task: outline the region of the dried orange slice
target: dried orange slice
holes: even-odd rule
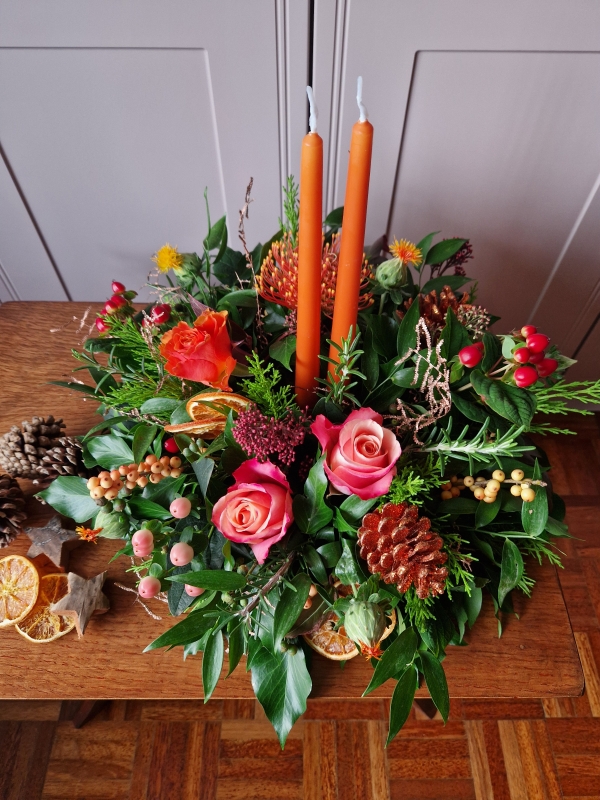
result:
[[[248,399],[238,394],[225,392],[202,392],[190,398],[186,405],[187,412],[191,418],[191,422],[165,426],[165,430],[170,433],[185,433],[189,435],[198,436],[204,439],[212,439],[223,433],[225,429],[229,408],[239,412],[247,408],[250,403]]]
[[[0,628],[7,627],[15,624],[28,615],[37,600],[39,589],[39,576],[35,567],[29,559],[18,555],[11,555],[0,560]]]
[[[37,643],[42,643],[50,642],[64,635],[74,628],[75,620],[73,616],[69,616],[51,611],[51,605],[57,602],[69,592],[68,577],[65,573],[59,574],[49,574],[41,577],[38,598],[34,606],[28,615],[17,623],[17,630],[28,640]]]
[[[338,631],[334,630],[338,617],[334,612],[329,612],[323,619],[318,629],[314,633],[304,634],[304,638],[309,646],[322,655],[331,660],[342,661],[348,660],[359,654],[359,650],[351,639],[345,635],[343,625]],[[392,632],[396,624],[396,613],[393,609],[385,613],[391,619],[381,639],[387,638]]]

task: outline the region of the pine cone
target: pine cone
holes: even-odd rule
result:
[[[82,452],[82,445],[79,440],[71,437],[61,437],[56,445],[48,450],[41,460],[40,472],[47,476],[48,480],[62,475],[67,476],[77,476],[87,478],[90,476],[88,471],[83,461]]]
[[[0,548],[7,546],[22,530],[21,526],[26,518],[24,495],[17,481],[9,475],[0,475]]]
[[[61,429],[65,427],[61,419],[56,419],[51,415],[45,418],[36,416],[32,418],[31,422],[23,421],[21,428],[13,426],[9,432],[0,437],[0,469],[14,477],[33,478],[46,474],[42,461],[50,449],[60,444]]]
[[[388,503],[376,512],[366,514],[358,533],[361,557],[366,560],[371,574],[379,573],[384,582],[396,584],[399,591],[405,593],[413,584],[419,598],[423,599],[431,595],[443,594],[448,571],[443,565],[447,559],[447,554],[442,551],[442,538],[430,529],[431,523],[427,517],[419,517],[418,508],[405,503],[399,504]]]

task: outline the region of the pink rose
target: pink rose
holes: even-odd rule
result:
[[[392,431],[382,427],[383,417],[371,409],[363,408],[351,412],[346,421],[339,425],[332,424],[324,415],[318,415],[311,428],[326,455],[325,471],[332,485],[340,492],[348,495],[355,494],[363,500],[379,497],[387,492],[396,473],[395,465],[401,453],[400,444]]]
[[[271,546],[282,538],[293,520],[292,501],[289,484],[281,470],[269,461],[261,463],[256,459],[245,461],[233,474],[236,484],[230,488],[225,496],[221,497],[213,507],[212,522],[221,533],[231,541],[249,544],[259,564],[263,564]]]

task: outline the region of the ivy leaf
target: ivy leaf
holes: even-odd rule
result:
[[[400,677],[393,693],[390,706],[389,729],[386,747],[391,742],[407,720],[411,710],[418,684],[417,680],[418,674],[414,665],[410,665]]]
[[[306,665],[303,649],[292,646],[283,653],[272,654],[264,647],[259,648],[253,656],[251,671],[254,692],[276,732],[283,749],[287,736],[295,722],[306,710],[306,701],[312,688],[312,681]]]
[[[132,450],[123,438],[109,434],[109,435],[95,437],[88,440],[87,447],[94,460],[102,467],[107,470],[111,470],[125,464],[131,464],[134,460],[134,456]]]
[[[37,496],[41,497],[53,508],[64,516],[72,519],[78,523],[82,523],[92,518],[98,511],[98,506],[91,497],[86,485],[86,479],[73,476],[59,476],[52,482],[48,488],[38,493]]]
[[[376,667],[370,682],[363,694],[363,697],[376,689],[389,679],[404,672],[409,664],[413,661],[417,648],[418,638],[414,628],[410,627],[404,630],[384,652]]]
[[[505,539],[502,552],[501,572],[498,590],[498,603],[501,608],[505,599],[509,592],[515,588],[523,576],[524,565],[522,556],[517,546],[509,539]]]
[[[294,588],[286,587],[280,597],[274,612],[273,635],[273,648],[277,651],[284,636],[290,631],[300,615],[308,597],[311,584],[309,576],[305,573],[300,573],[290,582]]]
[[[224,642],[221,630],[217,630],[209,636],[204,652],[202,662],[202,676],[204,699],[204,703],[207,703],[212,694],[220,676],[223,664],[224,654]]]
[[[247,266],[244,254],[229,247],[226,247],[220,260],[216,261],[213,265],[212,270],[213,275],[225,286],[232,286],[236,281],[238,276],[243,275]]]
[[[158,428],[156,425],[148,425],[142,422],[135,430],[133,437],[132,447],[133,457],[133,462],[138,463],[142,462],[150,446],[156,435]]]
[[[548,520],[548,504],[547,491],[546,487],[539,486],[535,486],[535,499],[530,502],[522,502],[521,519],[524,531],[532,537],[540,536],[546,528]],[[536,460],[533,473],[533,480],[541,480],[541,472],[537,458]]]
[[[436,707],[439,711],[445,724],[449,714],[449,704],[450,706],[448,687],[444,670],[438,658],[426,650],[420,652],[420,659],[422,668],[431,697]]]
[[[269,348],[269,354],[272,359],[281,363],[286,369],[290,370],[291,366],[290,362],[292,357],[296,352],[297,337],[294,335],[289,335],[275,341]]]
[[[328,480],[324,471],[325,455],[324,453],[311,469],[304,487],[304,495],[296,495],[293,502],[293,509],[295,522],[303,533],[313,535],[328,524],[333,519],[333,510],[326,504],[324,499],[328,484]]]
[[[342,583],[346,585],[361,583],[361,578],[356,560],[348,540],[342,539],[342,554],[335,568],[335,574]]]
[[[221,591],[233,591],[243,588],[246,584],[246,578],[239,573],[230,571],[209,569],[189,572],[168,576],[166,580],[190,585],[199,588]]]
[[[205,457],[197,460],[192,463],[192,467],[196,476],[201,493],[205,497],[212,474],[216,463],[210,458]]]
[[[529,391],[510,386],[499,381],[489,379],[479,370],[472,370],[470,378],[475,390],[490,407],[495,412],[517,425],[529,428],[536,406],[535,396]]]

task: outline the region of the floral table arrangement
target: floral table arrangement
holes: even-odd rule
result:
[[[460,645],[481,611],[484,594],[490,594],[501,631],[501,613],[513,613],[512,593],[535,591],[525,565],[528,557],[561,565],[556,540],[568,536],[563,501],[551,491],[546,454],[527,437],[556,430],[540,415],[566,412],[572,401],[599,402],[600,382],[566,383],[563,373],[572,363],[533,325],[501,335],[489,331],[496,319],[475,301],[475,288],[465,269],[473,250],[467,239],[379,242],[363,249],[370,150],[368,121],[360,119],[353,134],[346,204],[322,221],[319,190],[319,137],[313,130],[303,144],[300,196],[292,178],[286,188],[285,219],[269,243],[248,250],[244,233],[249,197],[239,219],[243,251],[230,248],[225,218],[210,224],[200,253],[182,253],[166,244],[154,258],[164,281],[153,284],[158,300],[139,312],[132,303],[135,294],[116,280],[92,335],[74,355],[91,379],[63,384],[99,401],[102,420],[79,440],[70,440],[69,461],[54,458],[50,484],[38,495],[61,514],[75,521],[82,539],[113,538],[125,542],[119,554],[130,558],[141,599],[163,595],[176,622],[146,649],[181,646],[185,658],[201,653],[205,699],[212,695],[228,653],[228,676],[238,667],[251,671],[253,689],[283,744],[311,692],[310,659],[324,656],[341,664],[360,655],[375,667],[365,695],[393,679],[388,742],[401,730],[422,679],[445,720],[450,700],[442,664],[449,645]],[[2,466],[17,475],[19,464],[44,472],[35,456],[22,460],[15,431]],[[360,144],[364,159],[352,160]]]

